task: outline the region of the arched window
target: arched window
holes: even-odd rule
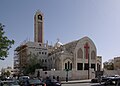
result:
[[[42,59],[42,62],[44,62],[44,59]]]
[[[46,58],[45,61],[46,62],[47,62]]]
[[[70,70],[72,70],[72,63],[70,63]]]
[[[65,69],[67,69],[67,63],[65,63]]]
[[[83,58],[83,52],[81,48],[80,48],[77,53],[77,57],[79,58]]]
[[[91,54],[91,59],[95,59],[96,55],[95,51],[92,51]]]
[[[65,69],[73,70],[72,69],[72,62],[68,61],[66,62],[65,63]]]
[[[68,60],[68,69],[70,69],[70,62]]]
[[[41,63],[41,59],[39,59],[40,64]]]

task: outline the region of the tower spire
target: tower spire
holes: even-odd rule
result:
[[[44,18],[42,17],[44,17],[42,12],[39,10],[38,9],[34,17],[34,42],[36,42],[43,43],[44,41],[44,36],[43,38],[44,34],[43,35],[44,27]]]

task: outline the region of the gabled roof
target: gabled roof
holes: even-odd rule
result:
[[[68,43],[62,46],[66,48],[64,49],[71,54],[73,54],[75,48],[79,40],[75,40],[77,41],[73,41]]]
[[[91,44],[96,48],[94,43],[93,42],[89,37],[86,36],[82,38],[81,39],[70,42],[60,46],[63,46],[61,47],[60,47],[53,52],[53,53],[63,51],[61,50],[65,50],[67,53],[72,54],[73,54],[77,45],[79,41],[85,41],[83,40],[87,41],[86,40],[91,42],[89,43],[93,43]]]
[[[79,41],[86,40],[90,41],[96,49],[94,42],[88,37],[86,36],[78,40],[73,41],[63,45],[65,47],[66,51],[70,53],[71,54],[73,54],[76,47]]]

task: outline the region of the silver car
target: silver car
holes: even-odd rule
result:
[[[1,85],[0,86],[20,86],[17,81],[13,80],[8,80],[6,81],[1,81]]]

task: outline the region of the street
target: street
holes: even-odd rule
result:
[[[97,84],[95,83],[76,83],[72,84],[62,84],[62,86],[89,86]]]

